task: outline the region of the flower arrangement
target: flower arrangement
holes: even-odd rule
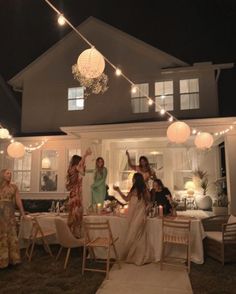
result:
[[[207,172],[200,169],[198,169],[193,172],[193,175],[199,178],[200,180],[200,185],[203,190],[203,195],[205,196],[208,189],[208,176]]]
[[[81,74],[78,69],[77,64],[74,64],[72,67],[72,73],[74,77],[80,84],[80,85],[84,87],[85,89],[84,93],[85,97],[89,96],[91,94],[102,94],[107,91],[108,87],[107,85],[108,83],[108,77],[106,74],[102,73],[99,77],[95,78],[87,78],[82,75]]]

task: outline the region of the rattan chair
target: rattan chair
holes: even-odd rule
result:
[[[59,218],[57,218],[56,220],[55,218],[55,222],[57,237],[58,241],[61,246],[57,255],[56,260],[59,258],[63,248],[67,248],[67,252],[64,265],[64,269],[66,269],[70,254],[71,250],[71,248],[83,247],[84,243],[84,239],[78,239],[74,237],[69,228],[67,224],[63,219]]]
[[[189,220],[176,220],[172,219],[164,218],[162,224],[162,253],[160,263],[160,267],[161,271],[163,268],[163,264],[166,264],[174,266],[179,266],[183,267],[187,269],[188,273],[190,272],[190,266],[191,262],[190,260],[191,256],[190,247],[190,233],[191,221]],[[186,249],[186,258],[184,258],[176,256],[167,256],[165,252],[167,244],[184,246]],[[176,261],[180,261],[177,264]],[[186,261],[187,265],[184,265]]]
[[[28,259],[30,262],[32,259],[32,257],[36,241],[42,241],[42,243],[46,252],[48,252],[53,258],[53,255],[49,245],[46,239],[46,237],[52,236],[55,235],[55,231],[49,230],[43,230],[40,225],[36,217],[33,217],[28,215],[24,220],[30,222],[31,226],[31,231],[29,235],[29,236],[23,238],[27,240],[27,245],[25,253],[25,255]]]
[[[207,236],[204,240],[204,251],[206,256],[209,256],[219,261],[224,265],[226,261],[227,262],[236,262],[236,222],[228,223],[230,215],[220,215],[206,218],[202,220],[205,232]]]
[[[112,232],[109,223],[108,219],[107,221],[103,222],[85,222],[84,225],[85,247],[84,245],[83,257],[82,274],[84,274],[84,271],[88,271],[105,272],[106,274],[106,278],[109,279],[110,261],[110,250],[113,248],[116,260],[120,269],[121,267],[117,251],[115,246],[115,242],[117,241],[119,237],[113,238]],[[106,270],[94,268],[90,268],[86,267],[86,254],[88,248],[90,256],[91,258],[92,256],[95,261],[97,260],[96,256],[95,251],[94,249],[98,247],[103,248],[107,251],[106,260]]]

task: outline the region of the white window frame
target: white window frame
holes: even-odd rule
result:
[[[71,111],[84,110],[84,104],[85,100],[84,96],[84,87],[72,87],[68,88],[68,98],[67,96],[68,104],[68,111]],[[73,102],[76,104],[73,108],[70,104]],[[82,91],[83,93],[82,95],[81,95],[77,92]],[[79,91],[76,91],[76,89],[79,89]],[[80,107],[79,103],[82,103]],[[76,93],[71,93],[74,91]]]
[[[155,82],[155,111],[157,112],[161,109],[157,106],[159,106],[166,110],[167,111],[173,111],[174,109],[174,84],[173,80],[167,80],[163,81],[159,81]],[[171,82],[172,84],[172,91],[170,94],[165,88],[165,84]],[[157,86],[158,82],[160,85],[161,83],[163,84],[161,93],[157,93]],[[167,99],[171,99],[171,103],[169,104],[173,107],[168,107],[169,103],[168,105],[166,102]]]
[[[13,168],[13,182],[16,182],[18,188],[20,192],[30,192],[31,188],[31,178],[32,160],[32,153],[26,152],[28,153],[25,153],[24,157],[20,158],[16,158],[14,159]],[[23,181],[25,177],[24,174],[27,174],[25,173],[29,174],[29,185],[28,189],[26,188],[24,188],[24,181]],[[28,168],[24,169],[23,170],[24,165],[24,161],[28,159],[25,158],[27,157],[31,158],[29,159],[30,163]],[[15,181],[16,177],[16,174],[19,174],[22,173],[21,182]],[[20,165],[19,164],[20,161],[21,163],[22,168],[20,169],[16,168],[16,165]]]
[[[136,84],[132,87],[131,88],[131,103],[132,111],[134,114],[141,113],[148,113],[149,111],[148,98],[146,96],[147,96],[149,96],[149,83],[139,83],[141,84]],[[147,90],[144,94],[142,88],[145,84],[147,86]],[[132,92],[132,88],[135,87],[136,87],[136,92],[134,93]],[[136,111],[136,107],[138,103],[138,111]],[[145,105],[145,109],[143,108]],[[141,88],[141,92],[140,90]],[[147,95],[145,96],[145,94]]]
[[[200,107],[200,98],[199,83],[199,79],[197,78],[193,78],[189,79],[182,79],[179,81],[180,97],[180,110],[184,110],[199,109]],[[182,91],[181,93],[181,81],[187,81],[188,83],[188,91]],[[191,81],[192,81],[195,80],[197,81],[197,90],[195,91],[191,91],[190,86]],[[184,103],[183,98],[188,99],[188,107],[184,107]],[[190,100],[192,99],[193,101]]]

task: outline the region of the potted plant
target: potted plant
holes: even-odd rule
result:
[[[217,194],[216,195],[216,199],[214,200],[212,209],[214,214],[217,215],[227,215],[228,213],[228,207],[229,203],[227,195],[226,186],[225,188],[222,184],[224,180],[225,179],[220,179],[215,182]]]
[[[207,196],[208,186],[208,176],[207,171],[204,171],[200,169],[198,169],[194,171],[193,174],[195,177],[195,182],[197,177],[198,178],[197,182],[198,182],[200,187],[202,190],[202,195],[196,196],[195,199],[196,204],[199,209],[206,210],[210,210],[212,206],[212,200],[210,196],[208,194]]]

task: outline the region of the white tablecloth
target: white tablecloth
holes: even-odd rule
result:
[[[101,222],[108,219],[110,224],[114,239],[117,235],[119,238],[116,243],[116,247],[120,257],[122,260],[123,254],[123,247],[128,226],[126,217],[108,216],[104,215],[100,216],[92,215],[90,216],[85,216],[83,220],[90,222]],[[203,243],[202,241],[205,236],[205,233],[201,221],[197,219],[191,219],[191,261],[196,262],[194,263],[202,264],[204,261]],[[148,240],[152,250],[153,262],[157,262],[160,261],[162,248],[162,220],[159,218],[148,218],[147,223]],[[185,257],[186,251],[184,247],[185,246],[171,245],[167,248],[167,254],[180,257]],[[98,258],[105,258],[105,254],[104,250],[100,248],[96,250],[96,254]]]

